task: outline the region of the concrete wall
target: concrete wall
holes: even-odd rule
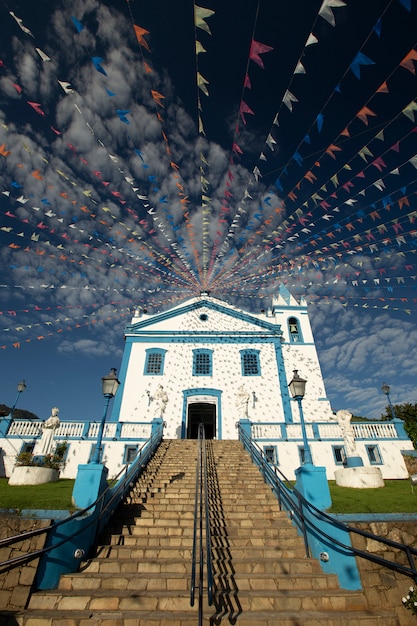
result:
[[[363,559],[357,558],[357,562],[365,594],[371,609],[378,609],[386,607],[396,612],[399,626],[408,626],[416,624],[416,617],[402,605],[402,597],[406,596],[410,586],[417,586],[413,579]],[[350,523],[350,525],[395,541],[409,545],[417,549],[416,528],[416,521],[406,521],[384,522],[376,522]],[[383,548],[381,544],[352,533],[351,537],[353,546],[360,549],[365,550],[396,562],[406,565],[408,564],[405,554],[396,552],[387,547]]]
[[[0,575],[0,607],[10,611],[24,609],[29,598],[32,584],[35,576],[38,563],[38,558],[25,565],[20,566]],[[44,520],[22,519],[18,517],[0,517],[0,539],[14,536],[29,531],[50,526],[50,520]],[[46,533],[29,539],[24,539],[9,547],[0,547],[0,562],[43,548],[46,540]]]

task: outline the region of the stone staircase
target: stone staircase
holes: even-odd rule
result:
[[[94,558],[82,564],[80,572],[62,577],[57,590],[33,593],[28,608],[13,618],[19,626],[192,626],[197,624],[197,606],[190,607],[190,582],[197,441],[188,440],[166,440],[161,445],[145,471],[99,541]],[[284,513],[279,511],[277,502],[239,441],[208,441],[209,489],[215,593],[214,606],[204,605],[204,624],[237,623],[241,626],[358,626],[395,626],[398,620],[389,611],[370,612],[362,592],[340,591],[335,575],[324,575],[317,560],[305,558],[303,541]]]

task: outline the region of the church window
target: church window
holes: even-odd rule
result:
[[[298,320],[296,318],[292,317],[288,319],[289,336],[291,344],[292,343],[297,343],[302,342],[302,336],[301,331]]]
[[[212,350],[204,349],[198,349],[193,351],[193,376],[212,376]]]
[[[345,451],[344,446],[332,446],[333,453],[334,459],[336,465],[344,465],[346,462],[346,455]]]
[[[146,358],[144,372],[145,375],[163,375],[164,361],[166,350],[153,348],[146,350]]]
[[[264,452],[267,462],[276,465],[278,464],[277,451],[277,450],[276,446],[265,446],[264,448]]]
[[[259,352],[258,350],[242,350],[241,353],[241,358],[242,376],[259,376],[261,373],[260,369]]]
[[[368,445],[367,444],[366,449],[371,466],[372,465],[379,465],[383,464],[382,458],[379,449],[378,445]]]

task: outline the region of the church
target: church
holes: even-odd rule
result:
[[[164,423],[164,437],[168,439],[196,438],[199,423],[204,423],[206,437],[213,439],[238,439],[238,424],[243,424],[253,439],[264,452],[268,460],[279,468],[288,479],[293,479],[295,470],[304,463],[306,452],[306,437],[313,464],[326,467],[327,479],[334,479],[334,472],[346,466],[347,444],[354,447],[356,456],[364,466],[379,466],[383,478],[408,478],[402,452],[414,449],[400,421],[350,423],[350,444],[340,421],[333,411],[327,397],[305,300],[297,301],[282,284],[269,308],[258,313],[249,313],[214,297],[205,292],[161,313],[150,314],[144,309],[137,309],[125,331],[125,348],[118,376],[120,383],[104,428],[101,449],[101,459],[109,469],[109,477],[114,476],[133,459],[151,434],[153,424],[162,419]],[[68,445],[62,478],[75,478],[79,464],[91,462],[97,441],[99,425],[95,422],[61,422],[54,432],[54,441]],[[0,429],[0,474],[10,476],[16,454],[23,450],[35,453],[41,444],[42,430],[36,423],[5,419]],[[301,404],[293,399],[289,386],[295,375],[305,381],[305,393],[302,399],[302,419],[300,413]],[[306,424],[303,438],[302,420]]]

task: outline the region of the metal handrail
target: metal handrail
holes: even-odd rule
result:
[[[97,524],[96,538],[124,498],[134,482],[142,472],[162,440],[163,430],[162,423],[140,450],[131,465],[123,468],[106,489],[94,502],[87,507],[78,511],[66,518],[58,521],[46,527],[24,532],[14,536],[0,539],[0,548],[7,547],[42,534],[47,534],[68,523],[85,517],[86,521],[79,530],[70,534],[59,541],[41,549],[0,562],[0,575],[14,568],[25,564],[45,555],[75,538],[93,524]],[[98,510],[98,517],[92,514]]]
[[[207,473],[206,444],[204,426],[201,422],[198,429],[198,445],[196,467],[195,500],[194,505],[194,518],[191,579],[190,594],[190,605],[194,606],[195,601],[197,558],[197,544],[198,546],[198,564],[199,568],[198,591],[198,625],[201,626],[203,622],[203,595],[204,573],[204,540],[203,531],[204,525],[206,535],[205,542],[205,546],[207,574],[207,591],[208,605],[211,606],[213,602],[213,580],[211,546],[211,538]]]
[[[265,481],[269,483],[278,499],[280,509],[284,509],[289,513],[292,520],[300,530],[303,536],[306,549],[306,555],[311,557],[307,531],[311,532],[332,543],[348,553],[378,564],[412,578],[417,584],[417,570],[413,556],[417,558],[417,549],[407,545],[346,524],[317,508],[307,500],[292,484],[289,488],[291,482],[276,466],[272,466],[267,460],[264,452],[238,424],[239,438],[243,445],[259,468],[264,477]],[[406,555],[410,567],[408,567],[372,553],[347,545],[326,533],[306,516],[304,511],[308,511],[316,520],[324,521],[338,529],[370,539],[400,551]]]

